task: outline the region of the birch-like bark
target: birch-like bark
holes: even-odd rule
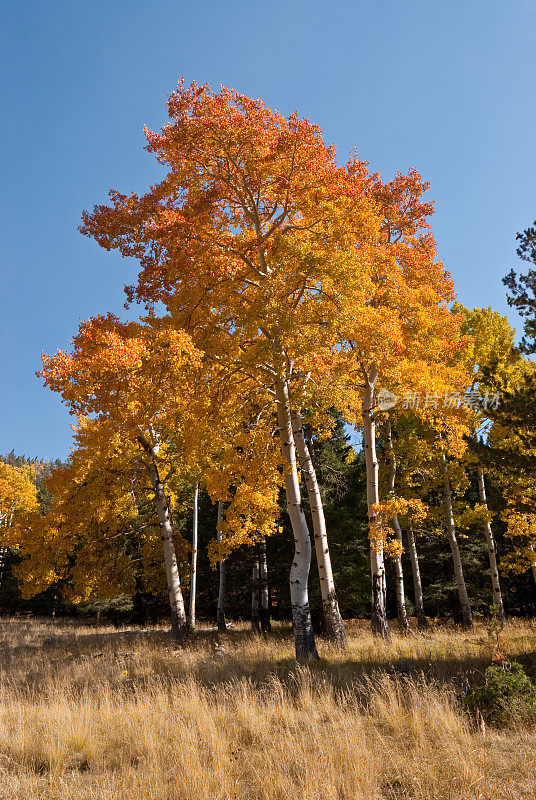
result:
[[[395,581],[398,623],[403,632],[410,632],[405,599],[405,594],[404,579],[401,554],[403,548],[402,531],[396,514],[392,520],[393,526],[398,544],[397,552],[394,557]],[[387,448],[390,464],[388,490],[390,499],[396,498],[396,477],[397,463],[392,438],[391,420],[388,416],[386,423],[386,438]]]
[[[6,558],[8,551],[8,547],[0,547],[0,590],[2,587],[3,583],[6,564]]]
[[[199,483],[195,483],[193,506],[193,522],[192,545],[191,576],[189,606],[189,627],[194,630],[196,623],[196,594],[197,572],[198,536],[198,507]]]
[[[268,571],[267,559],[266,542],[264,538],[259,545],[259,591],[260,605],[259,614],[262,633],[266,633],[270,632],[271,628],[269,598]]]
[[[218,631],[223,632],[227,631],[227,626],[225,618],[225,603],[226,581],[226,567],[224,559],[220,558],[219,561],[219,584],[217,610],[217,625]],[[217,519],[219,524],[223,518],[223,502],[218,500],[218,515]],[[218,524],[217,537],[218,543],[221,543],[221,534]]]
[[[490,522],[486,520],[484,527],[488,551],[492,585],[493,603],[496,607],[499,620],[503,625],[506,624],[506,619],[502,597],[493,532]],[[484,475],[482,467],[478,464],[478,481],[480,502],[488,512]]]
[[[452,555],[456,582],[462,618],[463,627],[467,629],[471,629],[473,625],[472,613],[463,572],[462,562],[456,535],[455,524],[453,512],[452,499],[446,458],[445,453],[441,453],[439,461],[443,478],[445,511],[447,535]]]
[[[259,634],[260,632],[260,586],[259,575],[260,571],[259,558],[258,554],[255,554],[252,570],[252,588],[251,611],[251,628],[253,632]]]
[[[408,546],[408,550],[410,558],[412,570],[414,590],[415,608],[418,626],[421,630],[425,628],[429,625],[424,611],[423,592],[415,536],[411,520],[410,519],[407,532]]]
[[[168,499],[165,493],[164,486],[160,477],[157,462],[157,449],[141,434],[137,439],[144,449],[148,457],[147,468],[154,493],[155,505],[160,527],[171,613],[171,639],[173,643],[182,644],[187,636],[188,627],[175,549],[173,541],[173,529]]]
[[[292,421],[287,382],[279,378],[275,382],[278,425],[283,457],[287,465],[284,476],[286,492],[287,508],[293,531],[295,550],[290,572],[290,589],[296,656],[299,660],[318,658],[312,625],[308,594],[308,582],[311,559],[311,542],[307,523],[302,507],[295,445],[292,428]]]
[[[405,634],[411,631],[408,619],[405,598],[405,594],[404,579],[401,552],[397,552],[394,558],[395,582],[397,609],[397,617],[400,628]],[[402,545],[402,531],[397,517],[393,517],[393,526],[395,530],[395,535],[401,549]]]
[[[364,444],[366,467],[367,501],[370,537],[370,554],[372,585],[372,629],[373,633],[385,639],[390,639],[390,631],[386,613],[386,588],[384,554],[383,539],[375,534],[375,527],[377,520],[377,513],[373,507],[379,503],[379,479],[376,446],[376,433],[373,409],[374,395],[374,390],[378,375],[377,371],[374,366],[366,378],[365,390],[362,406],[364,437]]]
[[[293,432],[297,453],[302,473],[304,477],[309,500],[313,525],[313,532],[322,601],[326,635],[331,644],[340,649],[345,649],[347,645],[346,635],[343,621],[339,610],[332,570],[322,499],[315,470],[305,438],[301,417],[297,411],[293,409],[292,414]]]

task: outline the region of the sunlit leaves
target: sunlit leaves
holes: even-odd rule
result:
[[[6,528],[12,523],[18,512],[30,512],[37,507],[37,492],[34,481],[35,475],[33,475],[31,466],[20,467],[9,465],[0,460],[0,528]]]

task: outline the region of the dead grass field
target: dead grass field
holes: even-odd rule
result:
[[[391,647],[374,641],[365,622],[348,623],[350,650],[340,655],[320,642],[322,661],[307,667],[296,667],[289,627],[279,626],[268,640],[254,637],[240,624],[224,637],[225,655],[217,659],[210,653],[215,634],[201,631],[183,652],[171,650],[165,630],[157,629],[141,633],[84,627],[76,623],[5,620],[0,622],[0,799],[5,800],[241,800],[473,800],[527,800],[536,796],[536,729],[482,730],[462,712],[457,701],[465,675],[480,674],[490,662],[491,652],[483,624],[469,635],[450,627],[434,628],[431,639],[394,637]],[[536,643],[536,623],[511,622],[506,630],[507,654],[519,658],[534,678]],[[400,659],[413,659],[415,670],[409,677],[396,677],[391,666]]]

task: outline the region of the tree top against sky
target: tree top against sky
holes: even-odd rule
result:
[[[501,279],[511,267],[517,268],[515,233],[533,223],[535,152],[533,141],[535,103],[531,102],[536,10],[529,0],[510,3],[477,1],[434,4],[420,0],[404,3],[328,2],[255,4],[207,2],[202,7],[163,0],[158,15],[142,2],[84,5],[61,2],[48,7],[32,1],[5,10],[5,72],[10,78],[2,87],[7,124],[3,130],[7,205],[5,216],[3,345],[0,449],[22,451],[48,458],[64,457],[69,447],[69,423],[65,411],[34,377],[41,350],[67,349],[81,319],[109,311],[121,315],[124,285],[132,283],[137,266],[103,252],[78,234],[81,210],[105,198],[109,186],[130,186],[138,190],[161,179],[161,170],[144,152],[143,122],[156,131],[164,123],[163,100],[181,73],[188,80],[233,86],[250,97],[262,97],[284,115],[295,109],[322,125],[328,143],[335,142],[341,163],[357,141],[361,155],[386,178],[414,166],[429,181],[436,208],[434,223],[439,255],[453,275],[459,299],[467,308],[492,306],[502,313],[508,312]]]

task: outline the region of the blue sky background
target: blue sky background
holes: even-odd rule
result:
[[[336,144],[342,162],[353,147],[387,178],[414,165],[431,183],[430,197],[437,205],[433,224],[441,256],[453,274],[460,301],[471,307],[492,305],[505,314],[507,309],[501,278],[511,266],[521,266],[515,255],[515,233],[536,218],[536,5],[533,0],[221,0],[110,0],[5,2],[1,2],[4,52],[2,58],[2,213],[0,347],[0,450],[47,458],[66,457],[70,446],[70,417],[60,402],[33,374],[40,365],[40,353],[67,347],[81,320],[97,313],[122,311],[124,284],[134,281],[136,265],[104,251],[77,232],[81,210],[105,199],[109,187],[141,191],[161,173],[153,158],[144,151],[143,123],[156,130],[165,122],[165,102],[179,75],[218,87],[222,82],[287,113],[295,108],[323,127],[327,140]]]

